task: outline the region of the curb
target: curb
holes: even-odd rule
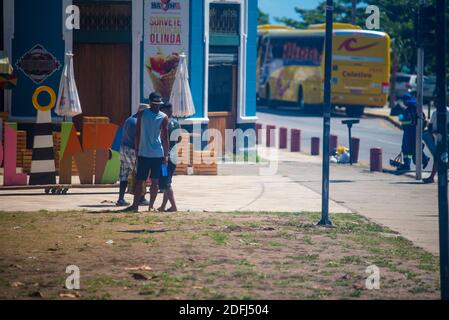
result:
[[[381,119],[385,120],[389,122],[397,128],[400,129],[402,128],[401,123],[392,116],[388,115],[377,114],[375,113],[370,113],[369,111],[364,113],[364,115],[368,117],[373,118]]]

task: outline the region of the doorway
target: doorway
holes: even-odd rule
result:
[[[108,117],[112,123],[121,126],[131,113],[131,79],[132,57],[132,5],[130,1],[76,1],[80,9],[81,19],[81,29],[74,32],[74,43],[73,47],[75,75],[83,111],[83,116],[101,116]]]
[[[222,146],[218,145],[219,141],[214,142],[214,150],[220,155],[224,154],[225,150],[225,133],[226,129],[235,129],[237,120],[237,102],[238,98],[239,74],[240,22],[240,5],[231,3],[227,4],[223,3],[210,3],[209,14],[209,37],[208,101],[208,107],[209,129],[214,129],[221,133]]]

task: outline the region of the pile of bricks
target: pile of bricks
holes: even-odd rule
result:
[[[218,169],[217,158],[214,151],[207,150],[203,151],[195,151],[191,142],[190,144],[190,140],[193,135],[186,133],[182,135],[182,141],[177,145],[178,151],[178,161],[177,168],[174,175],[186,175],[190,172],[194,175],[218,175]]]
[[[31,149],[27,149],[27,135],[26,131],[22,131],[21,130],[17,131],[17,138],[16,161],[16,166],[23,169],[23,172],[28,173],[30,172],[32,159],[32,151]]]

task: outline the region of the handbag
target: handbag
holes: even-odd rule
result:
[[[401,152],[396,158],[392,159],[390,159],[390,165],[393,167],[397,168],[401,167],[404,163],[403,162],[403,153]]]
[[[135,195],[136,178],[137,172],[133,171],[128,178],[128,193],[134,195]],[[143,189],[141,196],[145,195],[146,193],[146,181],[142,182],[142,191]]]

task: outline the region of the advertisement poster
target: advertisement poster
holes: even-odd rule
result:
[[[160,93],[165,100],[169,100],[179,62],[179,55],[184,52],[188,55],[189,51],[189,35],[190,23],[189,4],[190,0],[145,0],[144,5],[144,86],[144,96],[148,97],[152,91],[156,91]]]

